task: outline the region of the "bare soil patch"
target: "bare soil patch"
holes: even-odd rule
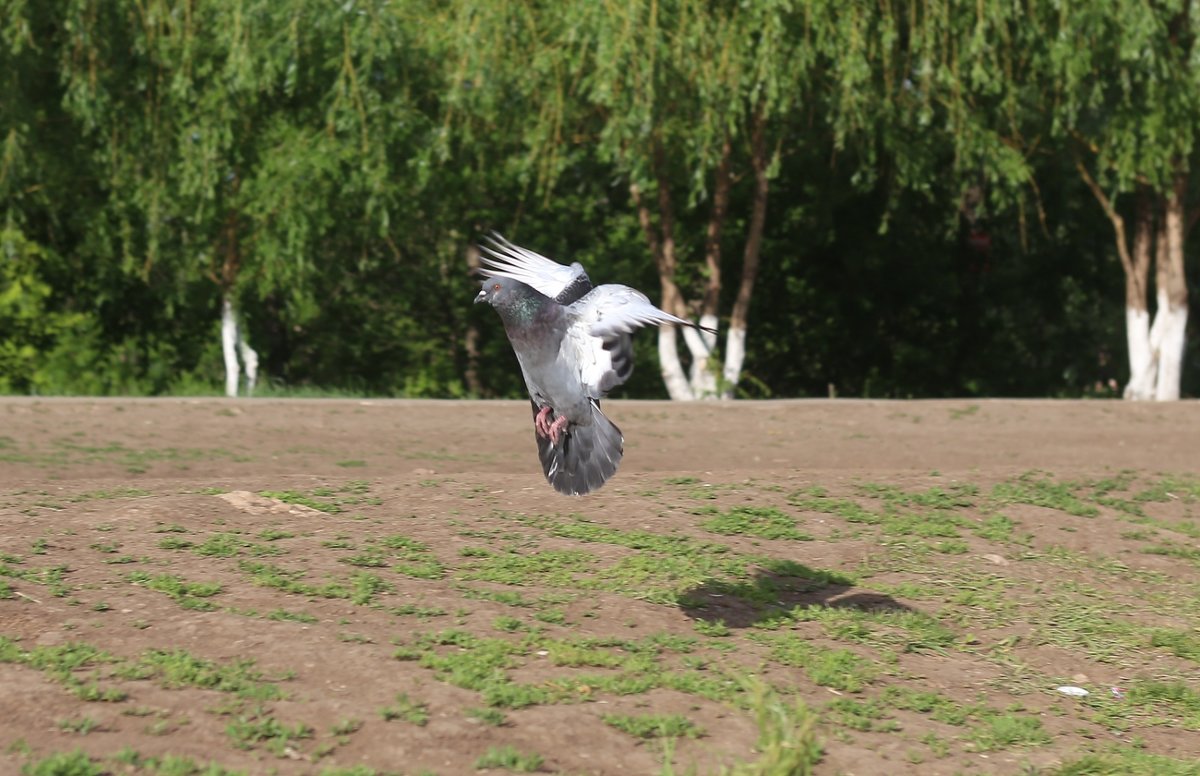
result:
[[[622,470],[596,495],[572,499],[555,494],[540,475],[527,403],[312,400],[0,400],[0,772],[17,772],[76,753],[103,773],[453,774],[524,769],[576,774],[803,772],[803,761],[817,774],[1200,773],[1200,405],[1059,401],[797,401],[691,405],[617,400],[606,407],[627,438]],[[769,712],[793,765],[766,741],[760,712]]]

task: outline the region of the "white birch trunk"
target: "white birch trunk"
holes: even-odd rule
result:
[[[1160,401],[1178,400],[1180,396],[1188,311],[1185,252],[1186,224],[1185,199],[1188,186],[1187,174],[1180,171],[1176,175],[1173,191],[1167,199],[1164,215],[1163,234],[1166,239],[1166,250],[1159,253],[1159,264],[1155,328],[1160,328],[1159,335],[1155,342],[1158,353],[1158,371],[1155,398]]]
[[[745,358],[745,345],[747,333],[746,329],[731,326],[726,337],[725,358],[723,372],[724,387],[723,398],[728,399],[733,399]]]
[[[1155,359],[1150,335],[1150,317],[1148,311],[1130,306],[1126,308],[1126,325],[1128,352],[1130,369],[1130,379],[1124,391],[1124,398],[1131,400],[1150,400],[1154,398],[1157,375],[1157,360]]]
[[[221,331],[225,371],[225,391],[227,397],[237,397],[240,380],[239,367],[237,354],[238,328],[233,306],[227,294],[223,299]]]
[[[1156,329],[1161,319],[1162,323],[1156,345],[1156,353],[1158,364],[1154,398],[1160,401],[1178,400],[1180,395],[1188,310],[1187,306],[1172,306],[1166,298],[1166,294],[1160,292],[1156,314]]]
[[[223,299],[221,332],[225,374],[225,391],[227,397],[236,397],[239,391],[240,383],[239,353],[245,370],[247,385],[247,395],[252,395],[256,385],[259,359],[257,353],[246,341],[241,331],[235,308],[230,297],[226,294]]]
[[[257,353],[246,341],[239,325],[238,330],[238,349],[243,363],[246,376],[246,396],[252,396],[256,385],[259,360]]]
[[[659,326],[658,331],[658,345],[661,374],[670,399],[674,401],[686,401],[695,399],[691,387],[678,356],[677,345],[676,328],[672,326]]]

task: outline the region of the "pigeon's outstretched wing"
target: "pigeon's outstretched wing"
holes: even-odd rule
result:
[[[481,273],[486,277],[505,277],[524,283],[560,304],[567,305],[577,301],[591,291],[593,287],[582,265],[577,262],[567,266],[534,252],[511,243],[495,232],[488,237],[488,244],[481,244]]]
[[[694,323],[666,312],[658,308],[642,293],[628,286],[613,284],[606,284],[596,288],[571,307],[577,320],[588,326],[588,333],[596,337],[605,337],[631,332],[644,326],[668,324],[695,327]]]
[[[568,307],[569,323],[560,350],[562,361],[577,369],[589,397],[599,399],[615,386],[624,383],[632,373],[630,334],[638,328],[649,325],[673,325],[696,326],[690,322],[659,309],[643,294],[628,286],[607,284],[595,288],[581,299]]]

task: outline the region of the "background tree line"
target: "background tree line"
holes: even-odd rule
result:
[[[1047,0],[878,2],[670,0],[473,0],[0,0],[0,391],[19,393],[206,393],[254,364],[269,385],[409,396],[518,396],[521,380],[497,320],[471,304],[473,244],[490,229],[552,257],[583,262],[594,280],[635,284],[669,310],[717,323],[722,335],[643,334],[629,396],[802,396],[1121,395],[1167,399],[1198,390],[1200,362],[1188,310],[1189,237],[1200,213],[1196,134],[1200,124],[1200,13],[1189,0],[1068,4]]]

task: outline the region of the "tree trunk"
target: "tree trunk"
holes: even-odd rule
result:
[[[1188,310],[1187,291],[1184,262],[1185,200],[1187,189],[1187,175],[1181,172],[1176,175],[1172,192],[1165,199],[1162,235],[1163,244],[1157,254],[1156,281],[1157,305],[1155,327],[1160,329],[1156,343],[1159,364],[1155,394],[1157,400],[1177,400],[1180,396]]]
[[[239,391],[240,377],[238,358],[240,353],[246,376],[247,395],[251,395],[256,385],[259,359],[257,353],[248,343],[241,329],[238,312],[233,301],[233,292],[240,269],[240,251],[237,212],[230,210],[226,218],[219,249],[222,260],[219,277],[214,278],[222,291],[222,321],[221,325],[222,347],[225,370],[225,392],[228,397],[236,397]],[[236,191],[237,181],[235,177],[234,185]]]
[[[733,399],[738,384],[744,362],[748,323],[748,312],[759,265],[769,187],[765,138],[765,122],[761,108],[756,112],[751,142],[751,161],[754,172],[755,182],[751,218],[743,255],[742,273],[726,339],[725,358],[723,373],[723,399]]]
[[[681,317],[687,317],[686,307],[674,279],[675,265],[675,248],[669,191],[659,191],[662,241],[655,230],[649,208],[642,199],[639,185],[634,183],[630,185],[630,192],[638,213],[638,217],[658,271],[662,293],[661,308]],[[696,399],[680,360],[677,347],[677,334],[674,327],[660,326],[658,330],[658,346],[661,375],[671,400],[680,401]]]
[[[238,327],[238,348],[243,363],[246,376],[246,396],[252,396],[256,387],[259,358],[257,352],[247,343],[242,327]]]
[[[1124,221],[1082,162],[1076,158],[1076,168],[1113,224],[1117,249],[1126,278],[1126,319],[1130,369],[1130,379],[1123,396],[1132,400],[1176,400],[1180,395],[1188,309],[1184,257],[1185,238],[1190,225],[1185,206],[1188,178],[1185,172],[1177,173],[1171,192],[1165,196],[1153,195],[1144,187],[1139,188],[1133,252],[1128,247]],[[1156,305],[1154,320],[1150,323],[1147,300],[1148,269],[1152,242],[1155,261]],[[1162,214],[1155,225],[1151,197],[1162,202]]]
[[[689,345],[694,357],[691,367],[691,383],[694,395],[698,398],[717,398],[719,394],[717,374],[710,362],[711,356],[717,345],[719,319],[718,315],[722,280],[721,265],[722,251],[721,240],[727,216],[732,180],[731,168],[733,147],[728,135],[723,142],[721,159],[715,175],[712,207],[706,231],[705,252],[705,262],[707,275],[704,295],[701,306],[700,325],[713,331],[691,332],[700,340],[699,347]]]
[[[1147,299],[1148,279],[1154,232],[1153,203],[1151,193],[1144,187],[1140,187],[1137,196],[1135,229],[1132,255],[1128,264],[1123,260],[1126,284],[1126,328],[1130,374],[1130,379],[1124,391],[1124,398],[1134,400],[1148,400],[1153,398],[1157,367],[1150,341],[1150,318]]]
[[[464,378],[468,394],[479,398],[482,394],[482,385],[479,375],[478,366],[479,350],[478,346],[479,334],[478,328],[472,322],[468,322],[465,337],[465,346],[466,364]],[[471,273],[471,277],[475,278],[475,270],[479,269],[480,263],[479,248],[472,243],[467,249],[467,263]]]
[[[686,393],[680,391],[684,400],[694,400],[715,396],[715,380],[709,380],[706,368],[712,348],[696,329],[686,326],[681,331],[692,361],[691,379],[685,378],[677,350],[665,351],[676,346],[676,335],[673,327],[660,327],[659,342],[660,365],[664,372],[664,380],[668,381],[667,371],[671,371],[667,391],[671,393],[670,382],[675,382],[678,389],[681,377],[687,384]],[[660,149],[656,149],[655,164],[658,175],[657,192],[661,238],[661,262],[658,268],[663,291],[663,309],[685,319],[691,319],[686,301],[674,279],[678,264],[674,228],[674,215],[669,183],[664,173],[665,164]],[[719,273],[717,283],[717,295],[719,298]]]
[[[252,395],[256,385],[259,359],[257,352],[248,344],[238,320],[238,314],[229,292],[224,292],[223,297],[221,334],[225,373],[225,392],[228,397],[235,397],[239,394],[240,381],[239,355],[246,377],[246,395]]]
[[[680,361],[677,346],[677,331],[675,326],[660,326],[657,333],[658,348],[661,374],[670,399],[677,401],[690,401],[696,398]]]
[[[229,293],[223,295],[221,332],[225,371],[225,395],[232,398],[237,396],[240,380],[239,365],[237,353],[238,327],[233,305]]]

